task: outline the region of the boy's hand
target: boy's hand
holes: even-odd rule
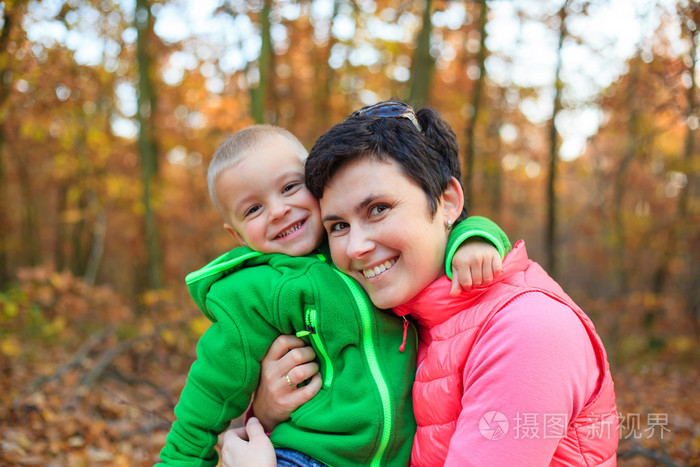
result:
[[[245,427],[227,430],[224,435],[224,440],[222,450],[222,463],[224,467],[272,467],[276,465],[276,455],[273,446],[260,423],[255,417],[250,418]]]
[[[502,261],[497,249],[491,244],[479,238],[474,238],[468,240],[460,246],[453,256],[452,263],[452,284],[450,296],[456,296],[460,294],[462,290],[470,290],[472,287],[489,285],[502,271]]]
[[[318,393],[322,384],[318,364],[313,361],[316,355],[311,347],[306,346],[305,342],[296,336],[288,335],[282,335],[274,340],[261,363],[260,377],[258,387],[255,393],[252,407],[253,413],[260,421],[267,432],[271,432],[278,424],[288,419],[291,413]],[[311,377],[309,384],[301,387],[296,386]]]

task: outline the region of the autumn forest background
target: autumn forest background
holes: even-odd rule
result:
[[[409,0],[9,0],[0,3],[0,465],[150,465],[157,459],[199,337],[208,324],[187,295],[183,277],[233,246],[206,194],[205,173],[214,148],[230,133],[258,121],[277,124],[294,132],[309,149],[316,137],[357,108],[393,97],[437,109],[453,127],[460,141],[469,211],[498,221],[513,241],[524,238],[530,252],[592,317],[607,347],[616,387],[622,430],[618,458],[621,465],[700,465],[700,167],[698,71],[700,8],[694,0],[499,0],[485,1]]]

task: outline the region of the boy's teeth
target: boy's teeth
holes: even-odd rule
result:
[[[381,264],[373,268],[369,269],[362,269],[363,275],[367,278],[371,278],[376,276],[391,268],[396,262],[396,258],[391,260],[388,260]]]
[[[286,236],[292,233],[300,228],[302,224],[302,221],[299,222],[283,232],[277,236],[277,238],[281,238]]]

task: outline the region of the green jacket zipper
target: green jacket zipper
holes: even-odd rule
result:
[[[325,367],[323,385],[325,389],[329,388],[332,382],[334,374],[332,363],[317,331],[317,310],[313,308],[307,307],[305,310],[305,319],[306,331],[302,331],[295,334],[299,337],[310,335],[312,340],[320,354],[320,358],[325,362]]]
[[[380,369],[373,342],[371,320],[371,313],[364,298],[358,289],[359,286],[353,282],[350,278],[339,271],[335,270],[347,285],[351,292],[357,304],[359,309],[363,327],[363,346],[371,372],[379,391],[382,402],[384,418],[385,421],[379,447],[372,459],[370,465],[375,466],[381,465],[381,459],[388,446],[393,426],[392,410],[388,388]]]

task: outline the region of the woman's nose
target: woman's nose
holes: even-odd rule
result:
[[[350,259],[361,259],[375,248],[375,244],[364,230],[359,229],[349,232],[349,238],[347,248],[347,253]]]

